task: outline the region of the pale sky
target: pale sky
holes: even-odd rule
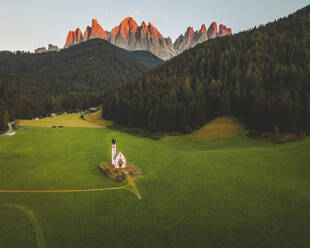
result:
[[[309,0],[194,0],[180,1],[158,0],[151,1],[133,0],[126,1],[114,0],[51,0],[0,0],[0,28],[1,32],[0,41],[0,50],[8,50],[12,51],[19,50],[29,51],[33,52],[36,48],[44,46],[47,47],[49,43],[63,47],[69,30],[74,30],[79,26],[83,33],[87,25],[91,25],[91,19],[96,18],[101,26],[106,30],[110,31],[112,27],[119,25],[122,19],[128,16],[132,16],[137,22],[139,26],[142,21],[151,22],[157,27],[164,37],[170,36],[173,41],[190,26],[199,29],[202,24],[210,25],[214,21],[225,25],[232,28],[234,33],[267,23],[281,17],[284,17],[309,4]]]

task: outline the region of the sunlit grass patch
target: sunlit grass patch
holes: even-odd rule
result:
[[[53,127],[53,126],[57,127],[61,126],[66,127],[106,127],[112,124],[112,123],[113,122],[102,119],[101,115],[101,111],[96,111],[98,112],[86,114],[84,115],[84,119],[81,118],[81,113],[65,114],[59,115],[55,117],[50,117],[37,120],[18,120],[17,125],[20,126],[44,127]]]
[[[256,143],[258,142],[251,139],[246,136],[247,132],[241,122],[237,118],[229,116],[225,116],[223,117],[219,117],[211,121],[198,130],[186,135],[168,136],[163,137],[161,140],[167,142],[172,142],[179,145],[189,144],[201,146],[211,148],[211,147],[216,148],[235,147],[242,146],[242,147],[246,146],[250,143]]]
[[[106,120],[102,118],[102,112],[101,110],[93,113],[90,113],[85,115],[85,120],[89,122],[98,126],[102,126],[107,127],[112,125],[113,123],[112,121]]]
[[[197,131],[196,131],[189,135],[199,140],[206,140],[204,141],[219,139],[227,139],[246,134],[244,127],[237,118],[233,117],[229,117],[225,116],[226,117],[221,117],[214,119]]]

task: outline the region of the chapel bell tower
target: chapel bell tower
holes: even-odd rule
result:
[[[112,147],[111,158],[111,162],[114,167],[115,165],[116,150],[116,140],[113,136],[112,143]]]

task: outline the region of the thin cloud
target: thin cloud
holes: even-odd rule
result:
[[[156,18],[151,20],[151,22],[154,26],[158,25],[163,22],[163,18],[161,17],[156,17]]]
[[[148,14],[150,13],[146,12],[135,10],[133,14],[134,14],[135,17],[143,17],[148,16]]]
[[[111,17],[111,13],[107,12],[105,12],[104,16],[107,17]]]

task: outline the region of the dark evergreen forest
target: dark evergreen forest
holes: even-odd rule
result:
[[[103,117],[114,120],[125,125],[143,127],[155,132],[172,131],[189,131],[202,125],[215,117],[225,115],[233,115],[241,118],[249,129],[261,131],[272,131],[277,126],[282,132],[287,131],[294,132],[310,130],[310,5],[286,18],[231,36],[210,40],[191,49],[146,73],[139,79],[115,89],[105,93],[103,105]]]
[[[32,118],[46,115],[51,112],[70,111],[76,111],[87,108],[91,106],[99,106],[103,100],[102,96],[104,90],[118,86],[129,80],[137,79],[143,72],[163,61],[158,58],[149,52],[137,53],[132,53],[114,46],[106,41],[98,39],[94,39],[58,52],[51,52],[43,54],[34,54],[22,52],[11,53],[9,52],[0,52],[0,130],[7,130],[7,124],[9,120],[14,120],[17,118]]]

